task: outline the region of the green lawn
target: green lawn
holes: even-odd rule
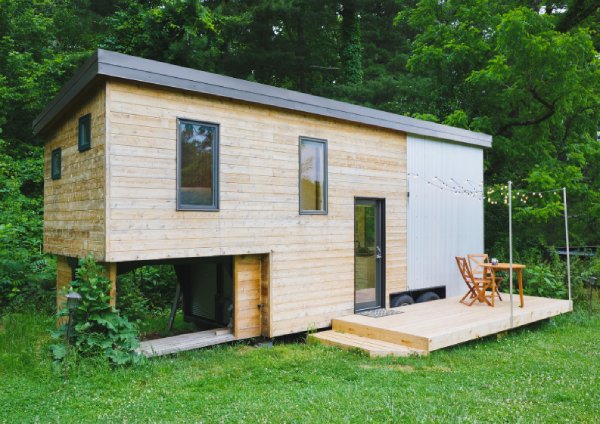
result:
[[[52,319],[31,315],[10,315],[2,318],[0,329],[0,422],[201,422],[389,422],[398,421],[421,422],[596,422],[600,416],[600,316],[589,319],[586,313],[574,313],[497,338],[492,338],[433,353],[429,357],[370,359],[357,353],[306,344],[277,344],[272,348],[258,348],[242,344],[218,347],[152,360],[137,368],[113,369],[102,363],[82,361],[72,369],[68,383],[64,384],[60,373],[54,369],[47,353],[48,330],[52,325]]]

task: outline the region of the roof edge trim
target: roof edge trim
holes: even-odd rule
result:
[[[85,63],[36,119],[33,124],[34,134],[37,134],[53,121],[74,97],[90,82],[98,75],[118,78],[254,103],[289,110],[317,115],[420,135],[428,136],[486,148],[492,147],[492,139],[490,135],[408,117],[285,89],[206,72],[165,63],[99,49]]]
[[[61,113],[64,109],[98,74],[98,62],[99,50],[96,50],[84,63],[61,89],[41,113],[37,116],[33,122],[33,134],[37,135]]]

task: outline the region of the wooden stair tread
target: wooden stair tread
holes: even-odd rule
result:
[[[159,356],[215,345],[235,340],[234,336],[229,329],[216,329],[186,334],[141,342],[137,352],[148,357]]]
[[[348,333],[331,330],[310,334],[310,338],[324,344],[339,347],[343,349],[358,349],[367,353],[372,357],[381,356],[399,356],[422,355],[426,354],[424,350],[415,349],[407,346]]]
[[[391,344],[403,346],[414,349],[418,351],[428,351],[429,343],[429,339],[419,335],[399,330],[386,322],[385,318],[368,318],[368,322],[359,321],[365,317],[355,315],[340,319],[334,318],[332,321],[332,330],[365,338],[389,343]],[[358,316],[358,320],[353,319]]]

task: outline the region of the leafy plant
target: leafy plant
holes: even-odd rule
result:
[[[8,148],[6,143],[0,140],[0,310],[5,311],[30,307],[51,312],[54,301],[54,279],[55,261],[41,252],[43,215],[42,210],[43,200],[40,196],[43,178],[41,149],[35,149],[27,156],[19,160],[14,160],[5,152]]]
[[[117,292],[119,295],[117,299],[118,307],[122,314],[132,320],[136,320],[143,319],[148,313],[155,314],[159,314],[167,308],[170,308],[176,285],[176,276],[172,265],[152,265],[138,268],[128,273],[119,276],[117,282]]]
[[[535,265],[525,270],[527,281],[527,283],[524,288],[524,292],[527,294],[543,297],[556,298],[567,298],[567,289],[564,284],[562,276],[558,275],[554,272],[546,265],[540,264],[542,265]]]
[[[110,297],[111,281],[106,277],[104,268],[94,262],[93,257],[89,256],[80,260],[75,279],[71,284],[70,289],[80,294],[82,298],[73,314],[71,337],[70,342],[76,352],[83,356],[103,356],[116,365],[134,364],[140,362],[142,357],[134,352],[139,343],[136,328],[128,319],[120,315],[119,311],[110,305]],[[64,344],[56,344],[51,347],[55,360],[60,361],[65,357],[66,351]],[[66,322],[52,335],[56,338],[65,339],[67,331]],[[68,316],[68,311],[64,309],[59,312],[58,317]]]

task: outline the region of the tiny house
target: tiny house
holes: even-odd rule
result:
[[[185,317],[232,326],[234,338],[271,337],[329,326],[333,318],[366,309],[390,307],[400,295],[432,290],[442,297],[461,293],[463,284],[453,262],[456,255],[483,251],[483,201],[480,193],[483,176],[483,149],[491,147],[491,136],[292,91],[98,49],[34,122],[34,132],[45,140],[44,250],[57,256],[57,289],[69,283],[77,258],[90,254],[105,265],[113,283],[117,275],[147,264],[173,264],[182,290]],[[456,187],[470,188],[470,195],[457,195]]]

